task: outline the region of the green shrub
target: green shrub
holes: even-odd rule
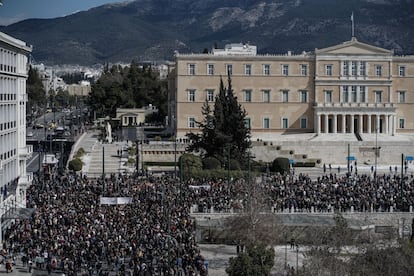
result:
[[[297,162],[292,165],[294,167],[315,167],[315,162]]]
[[[85,150],[83,148],[79,148],[77,152],[76,152],[74,156],[75,160],[76,158],[80,158],[85,154]]]
[[[282,157],[278,157],[273,161],[271,166],[270,169],[273,172],[278,172],[282,174],[283,174],[286,172],[288,172],[289,174],[290,168],[290,162],[288,158]]]
[[[136,148],[134,147],[129,147],[128,152],[129,150],[129,155],[131,156],[135,156],[136,154]]]
[[[220,162],[217,158],[213,157],[207,157],[202,160],[203,165],[203,169],[208,170],[217,169],[221,167],[221,163]]]
[[[82,168],[83,166],[83,162],[78,158],[74,158],[76,159],[72,159],[69,163],[69,170],[76,171],[80,171]]]
[[[230,170],[239,170],[241,169],[241,165],[239,161],[235,159],[230,159]]]

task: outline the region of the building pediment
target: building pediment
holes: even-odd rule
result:
[[[321,49],[316,49],[315,52],[318,55],[330,54],[339,55],[343,54],[360,55],[393,55],[393,50],[389,50],[364,43],[357,41],[355,37],[352,40],[344,42],[344,43],[325,48]]]

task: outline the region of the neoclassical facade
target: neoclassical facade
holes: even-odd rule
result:
[[[250,127],[253,139],[271,140],[275,133],[314,133],[318,134],[355,133],[360,135],[378,133],[391,135],[414,132],[414,56],[396,56],[392,50],[384,49],[360,42],[355,37],[344,43],[312,52],[305,52],[298,54],[287,53],[282,55],[258,55],[255,46],[239,44],[229,44],[223,49],[214,49],[209,54],[176,54],[175,68],[170,72],[169,115],[169,123],[175,129],[177,137],[184,137],[187,132],[198,131],[195,122],[202,119],[201,108],[206,99],[213,104],[219,88],[220,77],[226,82],[227,75],[230,75],[234,92],[247,112],[246,126]]]
[[[0,32],[0,187],[1,191],[0,208],[0,216],[13,208],[26,208],[26,190],[31,183],[32,175],[26,172],[26,161],[32,153],[32,146],[26,145],[26,104],[27,100],[26,87],[26,83],[28,71],[28,56],[32,50],[26,43]]]

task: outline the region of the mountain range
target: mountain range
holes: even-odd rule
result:
[[[0,27],[0,31],[4,32],[33,45],[33,57],[36,62],[50,65],[67,64],[91,65],[96,64],[137,61],[161,61],[173,59],[174,51],[199,53],[216,45],[222,49],[226,43],[248,42],[258,47],[258,52],[264,54],[278,54],[290,51],[298,53],[334,45],[349,40],[351,36],[351,16],[353,12],[356,38],[360,41],[388,49],[394,49],[396,54],[414,54],[414,0],[230,0],[137,0],[104,5],[63,17],[51,19],[27,19],[11,25]]]

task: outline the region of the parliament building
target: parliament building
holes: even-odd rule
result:
[[[257,54],[256,46],[245,44],[227,44],[224,49],[213,49],[210,53],[190,54],[176,53],[174,68],[170,71],[169,84],[169,123],[175,131],[177,138],[185,137],[186,133],[199,131],[195,122],[202,120],[201,108],[206,100],[214,104],[215,98],[219,91],[220,77],[227,85],[227,76],[230,76],[234,93],[247,112],[246,124],[251,130],[252,139],[272,140],[275,134],[288,133],[314,133],[320,135],[334,135],[338,133],[353,133],[360,135],[378,133],[392,136],[407,133],[414,133],[414,56],[396,56],[393,51],[360,42],[355,37],[350,40],[338,45],[313,51],[296,54],[289,52],[280,55],[268,54]]]

